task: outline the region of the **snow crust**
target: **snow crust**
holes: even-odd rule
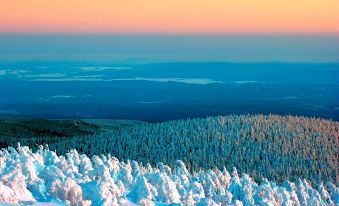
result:
[[[42,147],[38,151],[34,152],[27,147],[18,146],[17,150],[11,147],[0,151],[0,205],[30,204],[35,205],[140,205],[150,206],[155,205],[184,205],[191,206],[196,205],[200,206],[229,205],[265,205],[270,206],[281,205],[285,206],[300,205],[339,205],[339,189],[332,183],[320,184],[314,189],[307,180],[299,180],[295,183],[287,181],[279,185],[265,179],[259,184],[255,182],[246,174],[239,176],[235,167],[231,174],[225,169],[221,171],[217,169],[189,173],[182,161],[178,161],[173,169],[161,163],[154,167],[149,164],[144,165],[134,161],[121,162],[116,158],[109,155],[104,155],[89,157],[83,154],[78,154],[77,150],[72,150],[64,156],[59,156],[54,152]]]

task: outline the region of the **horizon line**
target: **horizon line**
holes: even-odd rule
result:
[[[41,35],[52,36],[80,36],[78,35],[85,36],[170,36],[227,36],[337,36],[339,39],[339,31],[335,32],[133,32],[135,33],[129,32],[0,32],[0,36],[10,36],[8,35],[23,36],[25,35],[30,36],[37,36]]]

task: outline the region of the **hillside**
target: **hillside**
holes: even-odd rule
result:
[[[114,121],[96,120],[82,121],[100,128],[100,134],[86,135],[55,139],[48,136],[39,138],[39,142],[34,138],[24,138],[2,137],[2,141],[14,147],[18,142],[36,149],[36,144],[48,144],[50,149],[60,154],[65,154],[72,149],[77,149],[80,153],[84,153],[90,156],[94,155],[109,154],[125,161],[129,159],[155,166],[159,161],[174,167],[176,160],[180,159],[185,163],[190,172],[213,168],[232,170],[233,166],[237,168],[240,174],[247,173],[257,181],[262,181],[263,177],[279,183],[287,180],[296,181],[300,178],[305,178],[315,185],[322,181],[329,181],[338,185],[338,179],[339,123],[332,121],[321,119],[287,116],[240,115],[236,117],[232,115],[197,119],[174,121],[159,123],[149,123],[122,121],[118,123]]]
[[[0,147],[5,148],[9,146],[16,146],[18,142],[26,143],[34,148],[38,145],[43,145],[50,144],[54,142],[56,143],[68,138],[92,135],[97,135],[103,132],[119,130],[118,129],[136,126],[145,123],[140,121],[126,120],[102,119],[91,119],[73,120],[51,119],[42,119],[26,117],[8,116],[0,116]]]

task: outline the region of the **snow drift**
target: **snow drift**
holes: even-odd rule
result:
[[[235,167],[231,174],[225,169],[221,171],[217,169],[189,173],[182,161],[178,161],[173,169],[161,163],[154,167],[149,164],[144,165],[134,161],[121,162],[115,157],[102,155],[89,157],[72,150],[64,156],[59,156],[54,152],[42,147],[38,151],[34,152],[27,147],[19,147],[15,149],[10,147],[0,152],[0,203],[15,203],[36,204],[47,201],[51,204],[92,205],[177,205],[265,205],[339,205],[339,189],[332,183],[320,184],[312,187],[308,180],[300,180],[294,183],[287,181],[279,185],[265,179],[259,184],[255,182],[246,174],[239,176]]]

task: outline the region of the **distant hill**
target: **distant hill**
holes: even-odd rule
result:
[[[105,131],[113,131],[120,128],[138,125],[143,122],[130,120],[94,119],[72,120],[41,119],[25,117],[9,116],[0,116],[0,147],[5,148],[9,146],[16,146],[18,142],[26,143],[32,146],[49,144],[58,142],[68,138],[92,135],[97,135]]]

